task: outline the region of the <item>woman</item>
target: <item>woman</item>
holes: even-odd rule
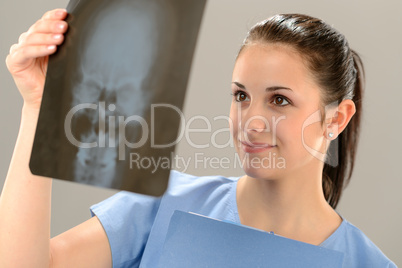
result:
[[[228,220],[275,233],[289,238],[344,252],[344,267],[396,267],[363,233],[340,216],[335,210],[344,186],[352,174],[359,129],[363,83],[363,68],[358,55],[350,49],[344,36],[320,20],[299,14],[278,15],[258,24],[251,29],[240,50],[234,68],[232,82],[233,100],[230,113],[233,139],[246,175],[238,178],[215,176],[197,177],[175,171],[171,172],[169,189],[163,197],[158,199],[122,192],[92,207],[93,218],[51,240],[49,236],[51,180],[35,178],[28,169],[28,162],[42,95],[48,56],[56,51],[68,26],[64,21],[66,10],[54,10],[46,14],[20,37],[18,44],[12,46],[6,62],[24,99],[20,131],[0,202],[0,267],[7,267],[136,267],[156,267],[171,214],[176,209],[195,212],[214,218]],[[268,168],[264,164],[268,157],[282,159],[281,165]],[[339,163],[332,153],[334,148],[339,155]]]

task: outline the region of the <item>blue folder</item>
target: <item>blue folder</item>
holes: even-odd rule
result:
[[[219,268],[228,267],[232,268],[241,267],[282,267],[337,268],[342,267],[344,253],[290,239],[245,226],[218,220],[195,214],[175,210],[171,219],[159,264],[159,267],[180,268],[215,267]]]

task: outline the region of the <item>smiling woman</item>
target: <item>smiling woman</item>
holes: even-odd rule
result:
[[[292,14],[275,16],[256,25],[249,33],[244,44],[240,50],[233,74],[233,80],[238,81],[244,80],[253,90],[248,90],[255,95],[253,100],[248,99],[235,100],[243,105],[232,105],[231,115],[238,114],[237,106],[241,108],[243,114],[247,113],[246,120],[241,121],[254,121],[252,117],[256,115],[266,118],[284,116],[287,120],[282,120],[279,128],[284,130],[275,132],[275,137],[267,137],[283,143],[283,149],[277,148],[283,154],[287,154],[288,164],[287,172],[291,172],[293,168],[301,164],[314,170],[322,169],[322,162],[314,160],[304,148],[304,144],[309,144],[314,150],[325,154],[327,141],[334,140],[339,136],[340,164],[334,168],[326,164],[322,175],[317,173],[319,179],[323,178],[324,195],[331,206],[335,209],[341,194],[344,182],[349,180],[352,174],[359,133],[360,123],[363,71],[359,56],[349,48],[347,41],[344,36],[321,21],[307,16]],[[303,129],[303,122],[316,111],[321,111],[321,120],[307,129]],[[325,107],[333,103],[336,111],[326,112]],[[248,132],[255,139],[261,139],[252,130]],[[300,139],[302,131],[307,131],[308,135],[303,135],[304,140]],[[257,111],[251,109],[256,109],[258,101],[262,103]],[[234,140],[244,139],[236,134]],[[239,94],[239,90],[235,88],[235,96]],[[264,130],[265,126],[258,126],[260,130]],[[308,165],[300,159],[309,161]],[[239,87],[240,82],[233,82]],[[264,112],[262,104],[266,103]],[[240,85],[244,91],[246,86]],[[240,91],[246,96],[246,92]],[[260,89],[265,89],[266,93]]]
[[[236,59],[232,77],[231,132],[245,175],[237,177],[211,176],[199,177],[172,170],[168,190],[160,199],[122,192],[91,207],[92,219],[49,240],[51,181],[33,177],[27,165],[38,113],[48,55],[54,53],[62,38],[52,39],[53,34],[64,34],[68,25],[63,21],[67,14],[63,9],[46,13],[11,50],[6,62],[24,98],[23,114],[20,132],[0,202],[0,267],[57,267],[61,265],[69,267],[158,267],[159,261],[171,216],[174,210],[190,211],[216,219],[230,221],[277,234],[292,239],[342,252],[344,257],[343,267],[396,267],[364,233],[350,223],[336,211],[343,187],[352,174],[359,130],[363,84],[362,64],[357,54],[350,48],[344,36],[321,20],[301,14],[280,14],[256,24],[249,32]],[[283,159],[285,165],[265,165],[263,161],[273,157]],[[339,151],[339,164],[331,165],[331,150]],[[312,151],[327,155],[325,159],[317,158]],[[153,166],[149,158],[143,165]],[[34,77],[28,84],[26,77]],[[252,254],[243,257],[253,258]]]

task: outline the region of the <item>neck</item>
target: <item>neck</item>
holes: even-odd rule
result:
[[[267,231],[272,231],[277,234],[290,238],[314,244],[319,244],[327,238],[341,223],[341,219],[325,200],[322,188],[322,174],[317,172],[315,174],[310,170],[321,170],[316,168],[303,171],[299,170],[293,174],[288,174],[284,177],[273,180],[257,178],[253,178],[246,175],[239,180],[237,194],[239,214],[241,223],[249,226]]]

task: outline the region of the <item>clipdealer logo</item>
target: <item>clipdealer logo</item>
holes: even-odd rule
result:
[[[106,147],[110,148],[116,148],[118,151],[118,160],[125,160],[128,155],[125,149],[130,148],[134,149],[143,146],[150,137],[151,148],[167,148],[176,145],[184,136],[190,146],[196,149],[208,148],[212,146],[220,149],[228,147],[234,147],[233,137],[230,130],[233,126],[231,118],[227,116],[217,116],[213,118],[213,121],[223,120],[229,123],[230,127],[218,129],[212,133],[212,125],[210,120],[204,116],[194,116],[187,121],[180,109],[170,104],[151,104],[151,126],[149,126],[146,120],[139,115],[123,116],[110,115],[106,116],[106,112],[114,112],[116,108],[114,104],[109,105],[106,110],[105,102],[99,102],[99,105],[91,103],[86,103],[77,105],[70,109],[66,116],[64,123],[64,128],[67,139],[70,143],[79,148],[89,149],[97,147],[102,148]],[[180,119],[180,131],[175,141],[166,144],[155,144],[155,110],[159,108],[166,108],[171,109],[179,115]],[[322,112],[319,110],[311,114],[304,122],[302,126],[302,143],[305,149],[313,156],[321,161],[334,166],[338,165],[337,153],[338,147],[338,143],[337,139],[331,141],[331,147],[329,147],[330,142],[328,140],[326,145],[328,149],[327,153],[320,152],[310,147],[305,143],[304,132],[305,128],[322,120]],[[98,130],[96,134],[97,141],[86,142],[78,140],[73,134],[71,126],[74,117],[78,115],[85,115],[89,110],[97,111],[95,123]],[[277,125],[287,118],[284,116],[277,118],[273,117],[272,120],[273,125],[270,129],[268,120],[261,116],[254,116],[246,121],[246,126],[254,119],[263,120],[267,126],[266,132],[272,131],[272,138],[275,142],[276,138]],[[129,123],[136,123],[141,130],[142,135],[138,141],[134,143],[127,140],[126,134],[126,128]],[[146,166],[145,160],[151,166],[160,165],[168,159],[145,159],[142,164],[138,164],[140,155],[135,153],[131,153],[129,161],[138,166]],[[204,144],[196,144],[190,137],[191,133],[211,133],[209,142]],[[227,133],[229,138],[224,144],[218,144],[216,136],[222,133]],[[336,112],[337,103],[333,103],[325,107],[325,114],[330,114]],[[206,128],[192,128],[191,125],[197,120],[205,122]],[[212,158],[209,160],[204,158],[203,163],[211,162],[211,168],[214,168],[216,159]],[[224,168],[227,159],[223,158],[219,161]],[[193,158],[195,164],[197,158],[195,154]],[[250,163],[258,160],[248,159]],[[188,158],[187,162],[192,160]],[[281,167],[286,165],[280,164]],[[106,129],[106,121],[108,125]]]

